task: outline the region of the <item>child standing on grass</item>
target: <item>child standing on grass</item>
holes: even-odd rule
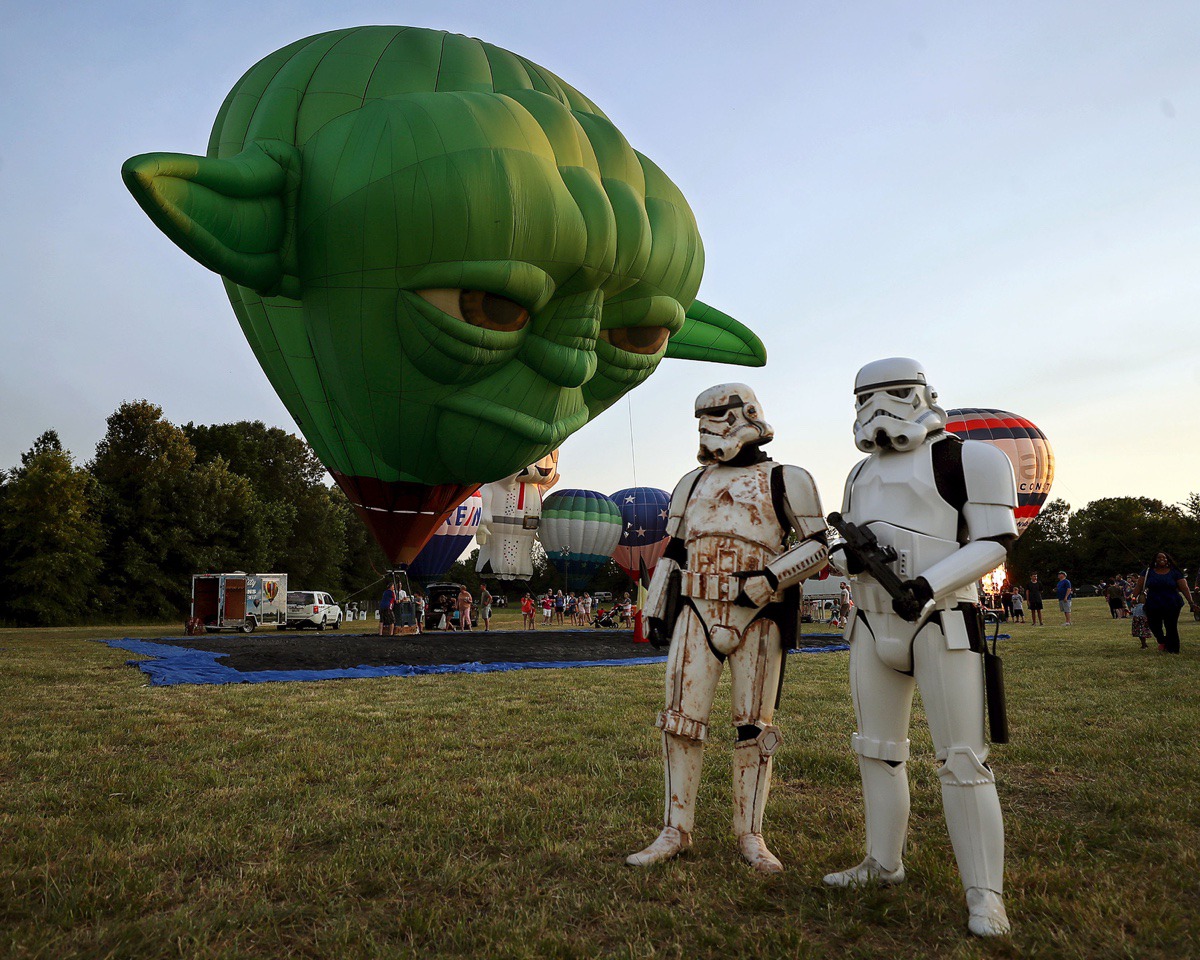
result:
[[[1024,602],[1020,590],[1014,587],[1011,591],[1011,608],[1013,621],[1024,623]]]
[[[1148,647],[1147,640],[1153,636],[1149,626],[1149,621],[1145,614],[1143,603],[1138,603],[1133,606],[1131,621],[1131,634],[1136,639],[1140,639],[1142,650]]]

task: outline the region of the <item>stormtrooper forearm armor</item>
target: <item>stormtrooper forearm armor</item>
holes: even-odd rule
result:
[[[766,567],[769,579],[773,580],[772,586],[778,589],[789,587],[818,571],[828,563],[829,553],[825,543],[817,539],[810,539],[802,542],[769,562]]]
[[[926,581],[935,601],[940,601],[952,595],[962,587],[979,579],[997,567],[1006,556],[1006,548],[999,542],[987,540],[969,542],[950,556],[940,561],[921,574],[920,578]]]
[[[816,573],[829,562],[829,553],[826,543],[827,527],[817,490],[810,474],[799,467],[785,465],[782,469],[784,502],[783,507],[786,517],[792,528],[801,539],[797,545],[785,551],[766,564],[768,578],[776,589],[786,588]]]

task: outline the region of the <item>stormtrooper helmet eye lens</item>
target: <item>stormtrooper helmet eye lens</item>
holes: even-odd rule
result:
[[[887,391],[889,395],[903,400],[911,400],[914,390],[912,387],[906,387],[904,388],[900,388],[890,389]]]
[[[861,393],[856,396],[856,401],[859,406],[864,405],[870,399],[871,395],[870,393]]]

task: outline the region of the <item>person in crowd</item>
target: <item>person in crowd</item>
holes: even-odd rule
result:
[[[573,627],[578,625],[578,599],[573,591],[568,594],[566,601],[566,615]]]
[[[554,623],[565,626],[565,614],[566,600],[563,592],[560,588],[556,593],[554,599]]]
[[[1125,586],[1118,574],[1114,575],[1108,584],[1105,591],[1112,619],[1118,619],[1122,618],[1125,605]]]
[[[1025,598],[1032,624],[1039,626],[1044,626],[1042,589],[1038,579],[1037,572],[1030,574],[1030,579],[1025,589]]]
[[[395,605],[397,601],[397,592],[393,584],[389,583],[383,593],[379,606],[380,621],[379,636],[392,636],[395,632]]]
[[[1153,637],[1149,627],[1143,604],[1139,602],[1132,605],[1131,618],[1131,633],[1134,638],[1140,640],[1142,649],[1148,649],[1147,641]],[[1130,579],[1131,583],[1136,582],[1136,575],[1131,575]]]
[[[490,631],[490,622],[492,610],[493,598],[486,585],[482,585],[479,608],[480,612],[480,618],[484,632]]]
[[[473,603],[473,598],[467,587],[461,587],[455,602],[455,606],[458,612],[457,627],[460,630],[469,630],[473,627],[471,618]]]
[[[1012,618],[1014,622],[1024,623],[1024,604],[1021,592],[1019,588],[1012,586],[1010,591],[1009,598]]]
[[[413,597],[415,615],[416,621],[417,633],[420,634],[424,632],[426,609],[426,600],[422,591],[415,591]]]
[[[592,607],[592,599],[590,593],[585,591],[580,600],[579,609],[581,624],[585,626],[590,625],[591,621]]]
[[[554,596],[548,589],[546,594],[542,600],[541,604],[543,620],[544,625],[553,626],[554,600]]]
[[[1072,625],[1071,616],[1072,602],[1074,593],[1072,584],[1064,571],[1058,571],[1058,583],[1054,586],[1060,610],[1064,616],[1064,626],[1070,627]]]
[[[841,626],[847,624],[850,611],[852,604],[852,595],[849,583],[843,580],[840,584],[840,589],[838,613],[838,622]]]
[[[1178,631],[1178,618],[1185,601],[1190,609],[1195,610],[1195,603],[1184,574],[1172,558],[1164,550],[1155,554],[1153,562],[1135,585],[1135,591],[1142,602],[1149,629],[1157,641],[1159,653],[1179,654],[1180,642]]]
[[[534,601],[530,593],[526,592],[521,601],[522,621],[523,628],[530,629],[536,629]]]
[[[1005,580],[1001,586],[999,596],[1000,603],[1003,613],[1003,621],[1007,622],[1013,618],[1012,602],[1011,601],[1012,587],[1009,581]]]
[[[618,605],[618,614],[620,625],[624,628],[629,628],[632,624],[632,611],[633,605],[630,593],[626,592]]]

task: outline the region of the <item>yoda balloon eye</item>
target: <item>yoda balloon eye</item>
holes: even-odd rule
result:
[[[473,325],[489,329],[511,332],[518,330],[525,326],[530,318],[527,310],[509,299],[479,290],[463,290],[459,297],[459,306],[462,319]]]
[[[663,327],[642,326],[644,327],[626,327],[603,330],[600,335],[615,347],[629,352],[650,355],[658,352],[667,341],[669,331]]]

